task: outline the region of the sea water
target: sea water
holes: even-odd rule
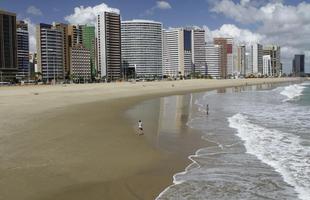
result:
[[[257,88],[235,88],[225,91],[225,89],[201,94],[192,94],[197,112],[192,113],[187,125],[204,133],[203,139],[214,143],[214,146],[198,150],[195,155],[189,157],[192,161],[191,165],[187,167],[185,171],[174,175],[174,184],[158,195],[157,200],[172,199],[184,200],[193,199],[231,200],[236,199],[267,199],[310,200],[310,83],[303,83],[269,89],[261,87]],[[209,115],[206,114],[207,105],[209,105]]]

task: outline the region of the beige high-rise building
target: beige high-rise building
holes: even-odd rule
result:
[[[183,76],[189,76],[192,72],[192,38],[191,34],[192,34],[191,30],[180,28],[172,28],[170,29],[164,30],[163,39],[164,42],[163,47],[164,51],[163,72],[164,75],[172,77],[176,77],[180,75]]]
[[[82,26],[78,25],[69,25],[68,28],[68,34],[69,46],[72,47],[76,45],[82,44],[83,43],[83,39]]]
[[[245,76],[246,74],[246,46],[244,45],[242,45],[237,47],[237,60],[236,71],[238,74],[239,75]]]
[[[97,47],[98,59],[97,57],[98,63],[97,61],[100,77],[100,78],[105,79],[109,81],[113,81],[121,79],[121,64],[122,66],[121,57],[121,29],[120,14],[115,12],[105,12],[98,15],[97,20],[96,27]]]
[[[68,32],[68,27],[70,27],[66,24],[60,23],[55,23],[54,25],[56,29],[61,30],[63,35],[63,58],[64,76],[67,77],[68,77],[70,73],[70,63],[69,46],[70,48],[68,41],[69,41]]]
[[[233,65],[233,39],[231,38],[214,38],[214,44],[216,45],[220,45],[221,47],[221,76],[222,78],[226,78],[230,75],[232,75]]]

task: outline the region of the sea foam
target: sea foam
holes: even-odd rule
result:
[[[291,85],[283,88],[283,90],[279,93],[282,95],[287,97],[288,98],[284,100],[284,102],[286,101],[290,101],[295,99],[300,96],[301,96],[305,88],[302,84],[298,85],[299,84],[293,84],[295,85]]]
[[[302,146],[299,137],[293,134],[281,132],[282,131],[268,129],[251,123],[245,115],[237,114],[228,119],[230,127],[237,130],[237,135],[244,141],[247,153],[254,155],[263,162],[271,166],[279,173],[283,176],[284,181],[293,186],[298,193],[301,200],[310,200],[310,182],[309,178],[310,170],[310,147]]]

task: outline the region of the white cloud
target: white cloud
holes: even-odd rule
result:
[[[282,48],[282,61],[287,70],[291,68],[291,61],[294,55],[298,53],[307,53],[310,49],[310,39],[309,35],[310,31],[310,3],[302,2],[295,5],[286,5],[283,0],[269,0],[261,1],[264,3],[259,3],[255,0],[241,0],[237,3],[231,0],[222,0],[214,2],[211,9],[214,13],[221,14],[242,24],[254,25],[256,33],[263,36],[262,44],[279,44]],[[310,58],[305,62],[310,66]]]
[[[247,29],[241,29],[236,26],[237,25],[229,24],[224,24],[218,29],[217,29],[210,31],[208,27],[204,27],[205,31],[206,29],[206,34],[208,38],[208,41],[212,41],[213,38],[218,37],[229,37],[234,38],[235,42],[240,43],[247,44],[256,43],[262,41],[265,37],[266,36],[256,33],[255,33]]]
[[[82,6],[76,7],[74,9],[74,13],[70,15],[65,17],[65,20],[72,24],[90,24],[94,25],[96,22],[97,15],[104,12],[113,12],[120,13],[119,9],[109,7],[107,4],[103,3],[102,4],[94,6],[95,7],[86,7]]]
[[[28,48],[30,48],[30,52],[36,52],[36,25],[33,23],[32,22],[29,18],[27,18],[23,20],[28,24],[29,40],[30,47]]]
[[[149,9],[145,11],[145,15],[153,15],[156,10],[167,10],[172,8],[172,7],[169,2],[161,0],[162,1],[158,1],[157,0],[156,5]]]
[[[42,15],[42,11],[38,8],[32,5],[28,7],[26,11],[27,13],[33,15],[37,16],[41,16]]]
[[[171,9],[172,8],[169,2],[163,1],[157,1],[157,3],[156,7],[159,9],[166,10],[167,9]]]

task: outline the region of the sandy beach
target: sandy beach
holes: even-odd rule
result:
[[[190,144],[182,153],[168,153],[152,146],[152,137],[146,136],[138,137],[133,123],[124,114],[127,110],[143,101],[157,97],[203,91],[219,88],[268,83],[292,82],[299,80],[292,78],[271,79],[217,80],[197,80],[154,82],[122,83],[74,85],[40,86],[0,87],[0,152],[0,199],[20,200],[63,199],[69,200],[90,199],[128,199],[154,199],[164,189],[172,183],[172,175],[184,169],[189,163],[187,156],[200,147],[209,144],[199,140],[199,133],[195,134],[185,140]],[[148,134],[153,134],[154,129],[149,129]]]

